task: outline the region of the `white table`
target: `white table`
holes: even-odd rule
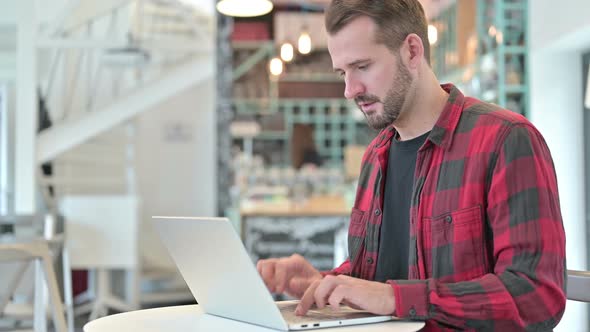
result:
[[[198,305],[187,305],[134,311],[105,317],[87,323],[84,327],[84,332],[126,332],[130,331],[145,332],[206,331],[241,331],[245,332],[278,331],[271,329],[205,314]],[[342,327],[338,327],[338,332],[360,331],[377,332],[396,332],[417,331],[424,326],[424,322],[391,322]],[[317,331],[327,331],[325,328]]]

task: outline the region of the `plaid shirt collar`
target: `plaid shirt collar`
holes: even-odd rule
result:
[[[441,86],[449,95],[447,102],[435,125],[427,139],[427,140],[444,149],[447,149],[451,146],[455,130],[459,121],[463,107],[465,97],[459,89],[452,84],[442,84]],[[380,135],[380,139],[375,146],[376,149],[386,147],[387,144],[397,132],[394,127],[391,125],[381,131]]]

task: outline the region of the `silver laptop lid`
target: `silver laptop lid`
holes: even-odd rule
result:
[[[264,284],[233,227],[227,218],[160,217],[153,216],[153,224],[195,298],[203,308],[206,313],[282,330],[288,330],[287,325],[268,290]]]

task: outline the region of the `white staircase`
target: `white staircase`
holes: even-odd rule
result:
[[[39,133],[33,143],[34,162],[37,166],[50,161],[53,165],[53,175],[43,175],[35,169],[38,184],[42,185],[46,205],[56,208],[63,197],[107,195],[137,195],[135,156],[135,123],[138,116],[195,85],[212,79],[214,74],[215,15],[198,11],[175,0],[46,0],[25,0],[37,7],[29,20],[35,23],[33,45],[26,57],[16,58],[23,53],[22,47],[11,50],[19,41],[17,29],[0,31],[0,80],[16,82],[24,61],[32,61],[35,66],[29,76],[38,78],[31,86],[16,84],[15,89],[27,89],[29,98],[16,98],[27,101],[28,118],[22,117],[21,122],[34,119],[37,113],[31,98],[37,89],[46,101],[53,123],[51,127]],[[146,300],[187,299],[186,290],[173,296],[147,294]],[[142,279],[142,272],[129,278],[134,285],[128,285],[132,294]],[[142,295],[130,294],[131,308],[136,307],[142,302]],[[11,9],[7,8],[4,15],[0,14],[0,24],[10,21]],[[19,4],[12,11],[15,26]],[[162,271],[149,271],[152,276],[162,277]],[[14,43],[4,41],[13,32]],[[14,63],[18,64],[16,72],[10,68]],[[25,159],[31,157],[25,155],[20,164],[26,164]],[[99,315],[108,311],[101,307]]]

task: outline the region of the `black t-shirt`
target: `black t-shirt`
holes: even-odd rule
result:
[[[400,142],[393,137],[389,153],[383,205],[383,217],[381,226],[377,266],[375,281],[379,281],[407,279],[408,273],[409,239],[409,217],[414,175],[418,150],[424,143],[430,132],[410,140]]]

